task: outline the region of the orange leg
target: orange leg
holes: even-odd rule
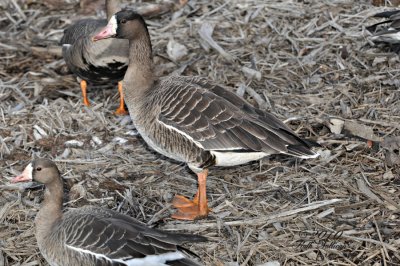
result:
[[[193,200],[190,200],[183,196],[179,195],[175,196],[172,203],[174,207],[178,209],[176,213],[171,216],[175,219],[186,220],[193,220],[206,217],[210,210],[208,206],[206,195],[206,181],[208,173],[207,169],[197,174],[198,178],[198,190]]]
[[[115,114],[118,115],[127,115],[128,113],[126,109],[125,108],[123,92],[122,82],[118,82],[118,89],[120,97],[120,103],[119,107],[116,111]]]
[[[90,105],[87,95],[87,82],[84,80],[83,79],[80,83],[81,91],[82,89],[83,102],[85,106],[90,106]]]

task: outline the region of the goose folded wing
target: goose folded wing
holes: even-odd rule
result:
[[[180,80],[184,85],[171,85],[162,104],[161,112],[158,119],[162,123],[167,127],[178,132],[191,140],[199,146],[206,150],[225,151],[262,151],[267,153],[288,152],[287,147],[291,145],[306,145],[291,130],[276,118],[251,106],[234,94],[220,87],[208,83],[202,79]]]
[[[400,13],[399,9],[394,11],[387,11],[376,14],[373,16],[376,17],[387,18],[387,20],[374,24],[365,28],[373,34],[372,40],[377,41],[398,43],[400,38],[398,33],[400,29]]]
[[[166,255],[171,256],[171,261],[174,256],[178,259],[184,256],[178,251],[178,247],[171,236],[137,223],[131,224],[126,220],[110,217],[101,217],[98,215],[92,215],[88,214],[65,226],[68,233],[65,245],[70,249],[89,256],[100,262],[109,261],[122,262],[143,258],[153,255],[158,256]]]

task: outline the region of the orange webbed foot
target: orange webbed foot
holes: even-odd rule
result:
[[[210,211],[210,210],[207,205],[207,201],[205,201],[205,204],[200,205],[199,202],[199,198],[197,193],[193,200],[191,200],[185,197],[180,195],[176,195],[173,200],[172,203],[175,208],[179,210],[174,214],[171,217],[175,219],[184,220],[194,220],[206,217]]]
[[[127,110],[123,107],[121,108],[120,106],[115,112],[116,115],[118,115],[122,116],[127,115],[129,114]]]
[[[195,198],[194,200],[191,200],[187,198],[184,196],[180,195],[176,195],[173,200],[172,203],[172,205],[176,208],[183,208],[197,206],[198,204],[198,202],[195,202]]]
[[[194,220],[203,218],[207,216],[208,215],[200,215],[197,210],[198,209],[193,209],[189,210],[181,211],[180,210],[170,216],[174,219],[181,220],[185,220],[192,221]]]
[[[187,199],[186,197],[179,195],[175,196],[172,203],[174,207],[178,209],[176,213],[171,216],[175,219],[186,220],[193,220],[202,218],[206,217],[210,211],[208,207],[208,203],[206,195],[206,180],[209,170],[205,169],[198,173],[197,172],[198,180],[198,189],[196,194],[193,200]]]

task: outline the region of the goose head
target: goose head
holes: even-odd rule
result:
[[[15,183],[20,182],[26,182],[35,181],[41,183],[45,185],[54,182],[60,175],[57,167],[55,163],[50,160],[46,159],[35,159],[30,163],[26,166],[22,174],[12,179],[11,182]]]
[[[113,38],[134,40],[140,36],[144,27],[147,31],[146,23],[141,15],[132,10],[123,10],[118,12],[111,17],[106,27],[103,28],[98,34],[93,37],[93,41],[96,41],[109,38]]]

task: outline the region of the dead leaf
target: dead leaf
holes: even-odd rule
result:
[[[332,133],[337,134],[341,134],[342,131],[344,126],[344,121],[340,119],[335,118],[331,118],[329,121],[328,126]]]
[[[77,183],[72,186],[69,192],[69,196],[70,200],[76,200],[80,198],[84,198],[86,194],[86,190],[81,183]]]
[[[261,72],[258,71],[251,68],[250,68],[243,66],[242,69],[242,71],[247,78],[252,79],[254,78],[255,79],[259,81],[261,80]]]
[[[358,189],[366,196],[371,199],[375,200],[380,203],[382,203],[382,201],[377,195],[373,193],[367,185],[363,178],[358,178],[356,182],[357,182]]]
[[[394,178],[394,175],[392,171],[390,170],[386,171],[383,175],[383,179],[390,180]]]
[[[387,57],[375,57],[372,63],[372,66],[375,66],[379,64],[383,63],[387,61]]]
[[[170,39],[167,45],[167,53],[171,60],[175,61],[175,62],[180,60],[182,58],[188,54],[188,50],[187,50],[186,46],[183,45],[177,42],[173,39]]]
[[[372,127],[367,126],[359,123],[352,120],[346,120],[338,118],[330,118],[327,124],[332,133],[337,134],[343,134],[347,135],[354,136],[368,140],[377,141],[377,142],[382,141],[382,139],[375,135]]]
[[[377,137],[374,133],[372,127],[367,126],[356,122],[351,120],[346,120],[344,125],[344,129],[345,133],[363,138],[367,140],[377,141],[381,141],[381,138]]]
[[[203,41],[204,41],[210,46],[221,54],[221,56],[222,56],[229,61],[234,61],[234,57],[228,53],[219,45],[213,40],[212,35],[214,28],[214,26],[208,22],[204,22],[206,23],[203,23],[199,31],[198,32]]]

